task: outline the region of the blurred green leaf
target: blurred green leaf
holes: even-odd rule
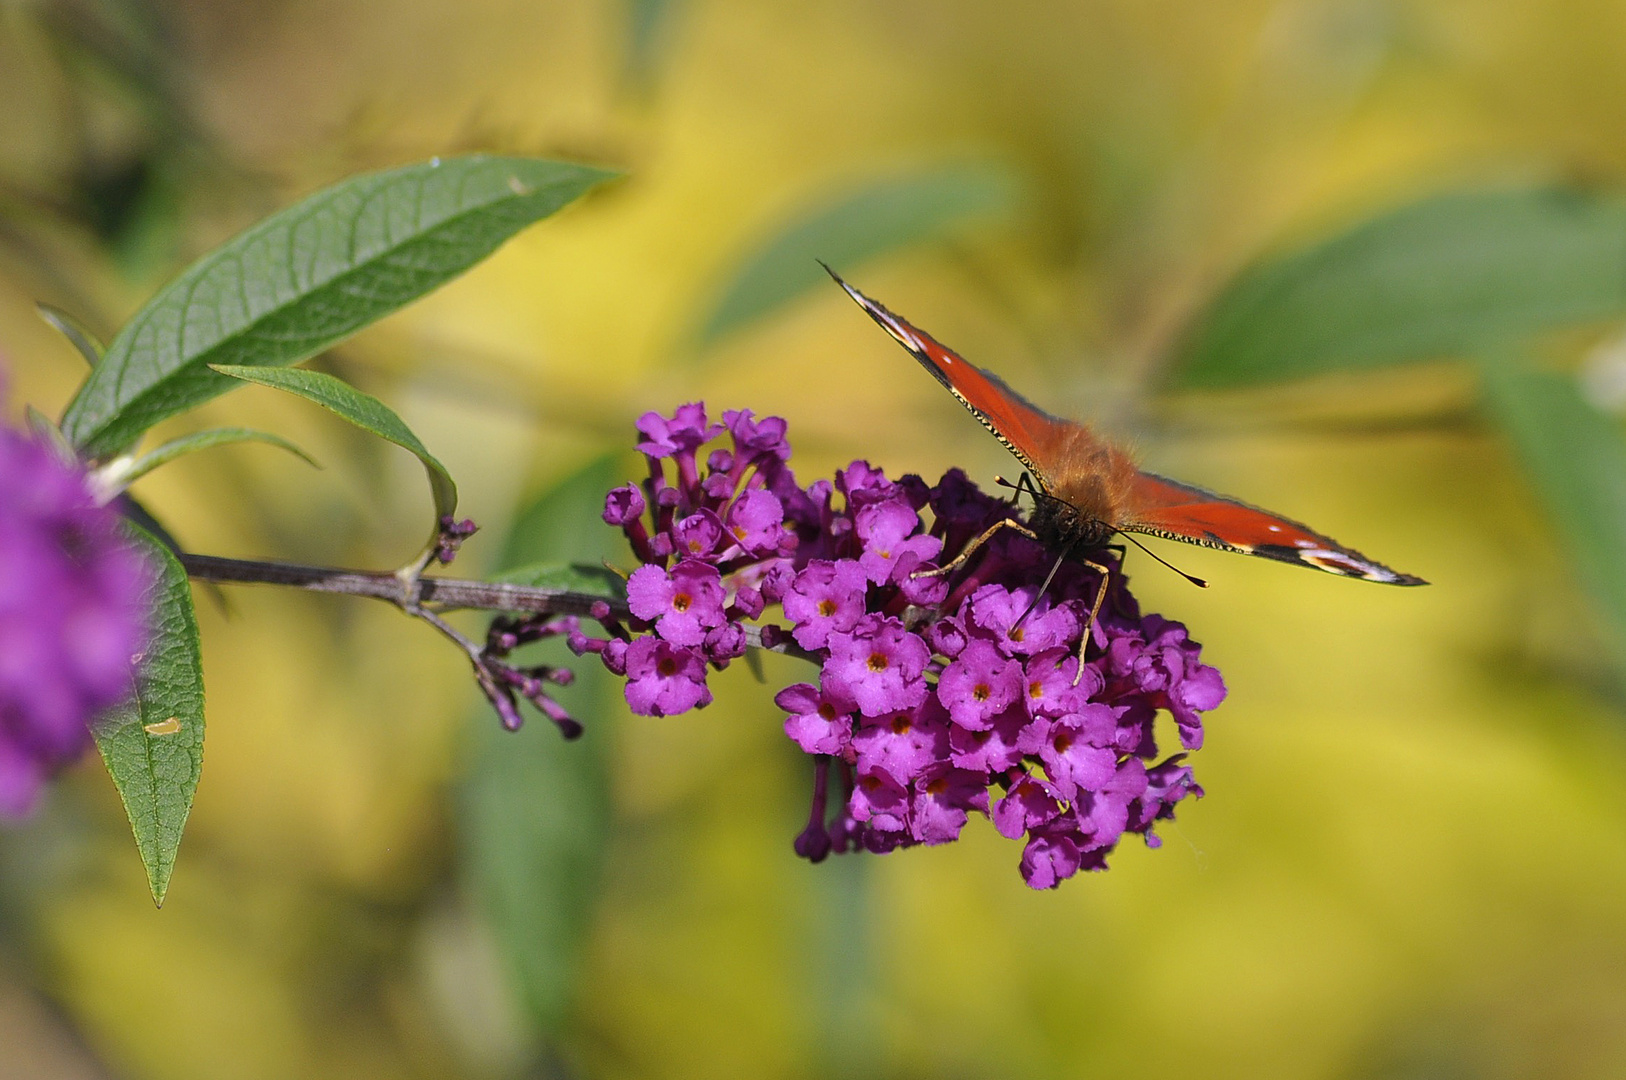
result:
[[[618,530],[606,525],[601,517],[607,491],[634,478],[620,467],[620,458],[613,453],[597,457],[519,510],[508,536],[501,565],[505,569],[552,562],[598,565],[604,560],[626,555],[626,546]]]
[[[647,92],[654,84],[671,36],[671,26],[682,7],[681,0],[626,0],[627,30],[625,41],[626,54],[623,69],[624,76],[632,89],[639,92]]]
[[[275,367],[299,362],[462,273],[524,227],[554,212],[614,173],[583,166],[539,160],[473,156],[426,163],[348,179],[272,216],[200,259],[137,313],[116,337],[64,415],[63,430],[86,457],[103,457],[133,442],[154,423],[223,393],[233,385],[209,369],[215,363]]]
[[[1272,382],[1331,372],[1473,353],[1506,345],[1546,329],[1607,318],[1626,311],[1626,203],[1561,189],[1458,193],[1429,198],[1362,223],[1326,241],[1261,263],[1237,276],[1208,309],[1176,357],[1173,379],[1179,386],[1213,388]]]
[[[39,302],[35,307],[42,319],[64,336],[80,354],[90,368],[95,369],[105,350],[101,343],[72,315],[50,304]]]
[[[186,572],[165,545],[140,528],[128,523],[125,530],[138,546],[155,575],[148,597],[153,635],[135,677],[135,693],[131,701],[112,710],[93,726],[94,739],[124,804],[156,904],[163,904],[201,771],[204,735],[204,695],[200,641]]]
[[[829,280],[816,260],[823,260],[842,273],[866,259],[942,235],[968,221],[1008,215],[1017,204],[1020,187],[1012,172],[990,165],[961,165],[875,183],[789,221],[738,267],[698,334],[698,345],[704,346],[789,302],[811,287]]]
[[[493,579],[500,582],[541,588],[562,589],[621,601],[625,596],[625,582],[615,573],[605,568],[549,561],[530,564],[498,574]]]
[[[1510,364],[1485,364],[1482,381],[1489,410],[1511,438],[1541,498],[1555,522],[1587,590],[1620,633],[1618,658],[1626,660],[1626,510],[1626,443],[1616,422],[1584,400],[1574,379],[1568,375],[1520,369]]]
[[[455,511],[457,500],[456,486],[449,474],[400,418],[379,400],[331,375],[297,368],[265,368],[213,365],[212,369],[230,377],[279,389],[305,398],[335,413],[356,426],[412,452],[424,464],[432,491],[437,521]]]
[[[587,726],[583,739],[567,744],[548,722],[534,720],[517,733],[504,731],[485,707],[477,711],[474,763],[463,789],[462,828],[468,886],[483,910],[522,1003],[538,1035],[556,1040],[578,992],[580,956],[600,886],[610,835],[609,717],[618,712],[619,685],[590,657],[574,664],[578,679],[558,696]],[[605,491],[623,479],[611,457],[596,460],[531,503],[519,515],[506,543],[502,566],[571,562],[589,564],[602,558],[618,540],[617,533],[599,520]]]
[[[24,419],[29,429],[38,441],[52,450],[60,462],[78,468],[78,458],[73,448],[67,441],[56,424],[30,403],[24,407]]]
[[[295,444],[275,434],[246,428],[219,428],[205,430],[176,438],[133,460],[123,467],[110,474],[103,469],[104,482],[115,485],[115,490],[122,489],[153,470],[186,454],[222,445],[245,442],[258,442],[283,448],[314,467],[321,468],[314,459]]]

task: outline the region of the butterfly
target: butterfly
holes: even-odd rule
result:
[[[1007,485],[1032,495],[1035,508],[1026,529],[1013,522],[999,522],[961,554],[963,559],[1000,527],[1015,528],[1035,538],[1062,557],[1100,548],[1115,534],[1141,534],[1285,562],[1348,577],[1392,585],[1412,586],[1428,584],[1420,577],[1399,573],[1299,523],[1232,498],[1138,469],[1128,452],[1095,434],[1087,425],[1048,414],[1016,393],[994,374],[974,366],[930,336],[857,290],[826,266],[826,271],[870,316],[944,385],[1027,469],[1021,484]],[[1105,573],[1105,568],[1081,558],[1087,564]]]

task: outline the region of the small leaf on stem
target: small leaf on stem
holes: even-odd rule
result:
[[[283,448],[316,468],[321,467],[312,457],[296,445],[278,435],[248,428],[216,428],[178,437],[137,458],[116,460],[96,474],[98,482],[109,494],[117,493],[151,471],[184,455],[217,446],[245,442],[258,442]]]
[[[38,302],[36,309],[41,318],[64,336],[80,354],[90,368],[95,369],[106,349],[99,340],[85,328],[81,322],[69,313],[47,303]]]
[[[214,370],[234,378],[282,390],[305,398],[331,411],[363,430],[394,443],[416,455],[425,467],[434,500],[436,524],[431,537],[431,545],[438,541],[441,519],[452,516],[457,502],[456,486],[446,469],[427,449],[396,413],[374,397],[331,375],[295,368],[268,368],[225,365],[212,365]]]

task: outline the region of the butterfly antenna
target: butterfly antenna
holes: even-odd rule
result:
[[[1136,539],[1133,535],[1121,531],[1117,534],[1122,536],[1155,560],[1197,586],[1203,588],[1209,587],[1209,583],[1201,578],[1186,572],[1173,565]]]
[[[1041,497],[1050,498],[1047,494],[1038,490],[1034,485],[1030,473],[1024,472],[1019,481],[1013,482],[1000,475],[996,475],[994,480],[997,485],[1013,491],[1019,496],[1025,493],[1031,497],[1036,504]]]

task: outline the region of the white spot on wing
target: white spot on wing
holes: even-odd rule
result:
[[[1327,571],[1348,576],[1355,576],[1366,580],[1384,583],[1392,583],[1400,580],[1397,574],[1384,568],[1358,560],[1339,552],[1312,547],[1307,550],[1301,550],[1299,557],[1305,563]]]
[[[904,346],[914,352],[926,352],[925,346],[916,336],[888,317],[884,325],[889,333]]]

